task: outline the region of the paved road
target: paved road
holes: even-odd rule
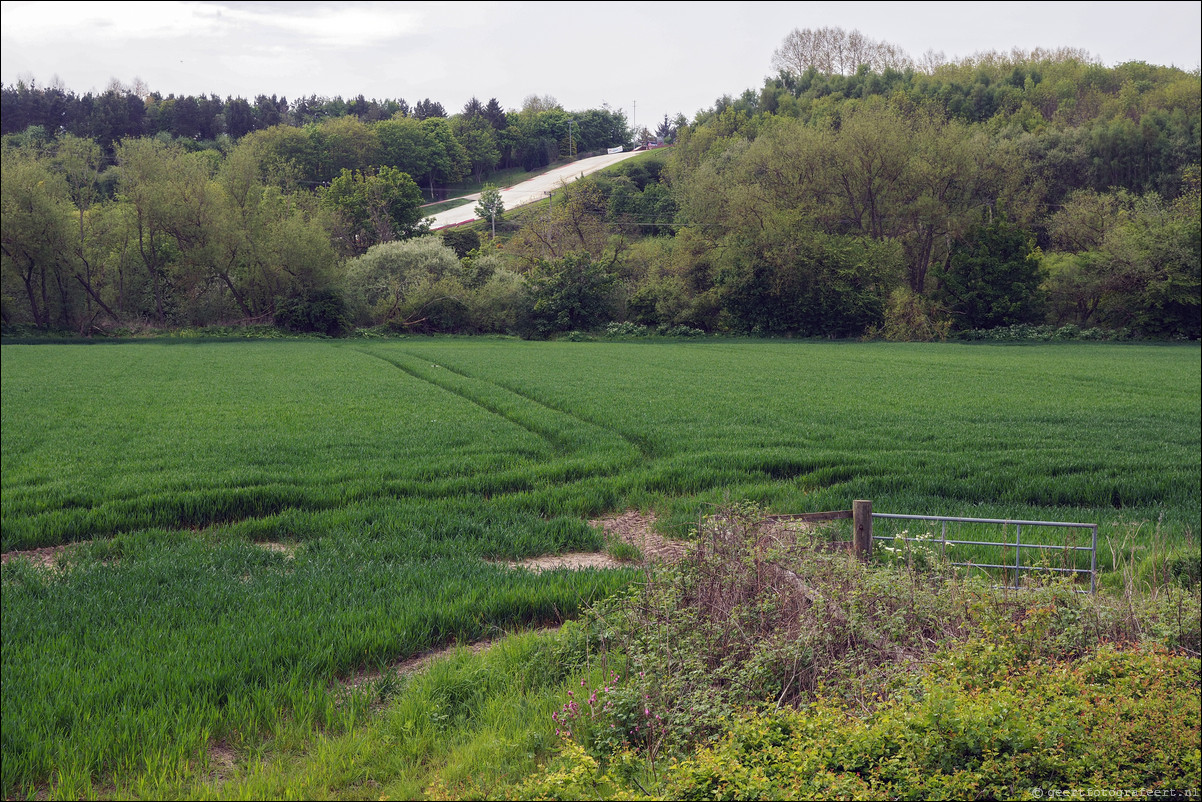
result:
[[[644,151],[629,151],[616,154],[609,154],[580,160],[532,178],[514,186],[501,188],[501,195],[506,211],[542,199],[550,192],[565,184],[639,154]],[[481,194],[462,196],[472,202],[432,216],[431,230],[435,230],[468,222],[479,219],[475,212],[475,206]]]

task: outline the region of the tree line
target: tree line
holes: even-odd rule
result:
[[[367,100],[361,95],[352,100],[311,96],[289,102],[285,97],[259,95],[252,102],[240,97],[162,95],[139,86],[128,88],[115,83],[102,93],[78,95],[60,86],[41,87],[21,82],[0,88],[0,133],[45,146],[65,134],[97,142],[105,158],[112,163],[117,143],[132,138],[155,138],[191,150],[227,150],[247,135],[263,136],[278,145],[280,160],[292,159],[298,181],[317,183],[328,181],[343,168],[362,170],[385,162],[419,177],[433,171],[432,180],[453,182],[472,171],[478,176],[509,167],[538,168],[557,158],[559,149],[587,152],[632,142],[623,113],[607,108],[567,112],[553,97],[529,95],[520,110],[505,111],[495,97],[484,103],[473,96],[459,113],[449,115],[441,103],[427,98],[411,105],[403,99]],[[436,169],[415,162],[417,151],[439,149]]]
[[[990,53],[929,69],[872,69],[862,62],[853,72],[788,67],[738,98],[723,97],[682,134],[669,175],[679,207],[677,242],[686,237],[699,256],[686,283],[664,273],[656,308],[694,308],[692,325],[721,323],[706,292],[720,292],[726,325],[746,330],[843,336],[874,332],[906,337],[1019,324],[1098,327],[1157,337],[1199,337],[1199,179],[1200,85],[1198,72],[1134,63],[1107,68],[1074,51],[1002,54]],[[689,285],[710,290],[679,293]]]
[[[1199,337],[1199,139],[1202,99],[1198,72],[1138,63],[1106,67],[1075,51],[986,54],[948,64],[930,56],[921,68],[898,51],[861,39],[856,45],[891,62],[785,62],[759,89],[722,97],[690,121],[665,119],[659,129],[675,146],[564,187],[549,204],[509,212],[489,223],[429,236],[419,208],[423,195],[471,173],[479,182],[501,166],[535,168],[592,149],[631,142],[623,116],[609,109],[567,113],[551,98],[534,97],[502,119],[476,100],[451,117],[399,113],[376,120],[349,113],[296,125],[274,124],[210,147],[168,136],[130,137],[112,142],[28,128],[4,138],[4,322],[81,330],[141,321],[158,327],[253,319],[332,334],[372,325],[398,331],[514,332],[533,337],[622,323],[630,330],[917,339],[1016,325],[1166,338]]]

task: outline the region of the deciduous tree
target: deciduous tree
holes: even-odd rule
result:
[[[935,297],[947,308],[959,329],[985,329],[1016,324],[1041,322],[1044,310],[1044,301],[1041,289],[1042,275],[1039,254],[1029,233],[1012,224],[999,212],[989,220],[982,220],[961,242],[954,246],[947,265],[936,270],[937,287]]]
[[[322,194],[322,203],[339,214],[342,221],[342,242],[349,253],[362,253],[374,245],[400,239],[406,239],[425,232],[420,209],[422,199],[420,190],[407,174],[389,167],[382,167],[376,174],[365,174],[344,169]]]
[[[499,190],[495,185],[487,184],[483,189],[478,203],[475,209],[475,213],[485,219],[490,220],[491,224],[492,238],[496,237],[495,224],[496,217],[504,212],[504,204]]]

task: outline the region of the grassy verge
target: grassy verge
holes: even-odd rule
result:
[[[383,706],[379,713],[350,733],[320,737],[298,748],[275,750],[266,761],[244,754],[227,775],[208,783],[162,787],[157,795],[202,798],[361,798],[414,799],[458,795],[482,797],[532,774],[557,746],[552,716],[571,687],[578,682],[579,661],[556,636],[531,633],[506,637],[481,654],[465,650],[433,663],[427,671],[377,684],[375,699]]]

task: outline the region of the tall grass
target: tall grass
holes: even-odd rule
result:
[[[447,532],[397,532],[308,541],[290,554],[231,538],[214,544],[162,531],[124,537],[119,547],[108,547],[105,562],[86,556],[57,573],[14,562],[4,570],[4,786],[7,794],[59,772],[78,777],[130,776],[151,771],[153,759],[184,766],[217,741],[239,748],[273,733],[282,710],[300,727],[344,728],[363,715],[368,700],[356,697],[348,707],[336,707],[331,681],[440,644],[474,641],[507,627],[536,625],[574,615],[582,604],[614,591],[624,580],[620,575],[591,572],[538,576],[459,556],[425,556],[406,539],[435,538]]]
[[[872,498],[879,512],[1094,521],[1107,533],[1126,532],[1122,554],[1135,562],[1194,543],[1200,518],[1200,375],[1198,348],[1100,345],[998,346],[714,342],[526,343],[507,340],[404,339],[378,342],[135,343],[101,346],[3,346],[0,538],[4,551],[81,542],[60,557],[61,568],[41,568],[19,558],[3,567],[3,793],[78,796],[113,778],[157,785],[204,768],[205,752],[218,742],[245,749],[284,728],[346,730],[366,713],[367,699],[339,707],[330,688],[337,679],[443,644],[564,618],[625,583],[630,574],[512,574],[484,560],[603,547],[584,517],[632,506],[650,507],[678,534],[724,498],[752,500],[781,513],[847,508],[853,498]]]

